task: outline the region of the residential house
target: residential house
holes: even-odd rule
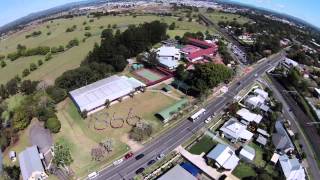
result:
[[[286,131],[283,125],[280,121],[276,121],[275,125],[276,133],[275,132],[272,136],[272,141],[275,146],[276,149],[286,153],[294,150],[294,146],[292,142],[290,137]]]
[[[247,127],[239,122],[234,118],[230,118],[220,129],[220,130],[224,136],[225,137],[231,141],[234,142],[241,141],[245,141],[249,140],[253,137],[253,133],[252,133],[246,129]]]
[[[268,93],[265,91],[259,88],[258,88],[253,91],[255,95],[260,96],[266,100],[268,99]]]
[[[160,180],[175,180],[179,179],[184,180],[197,180],[197,178],[195,177],[190,173],[182,167],[179,165],[177,165],[171,169],[159,178],[157,179]]]
[[[252,162],[254,160],[255,156],[255,149],[247,145],[243,146],[239,153],[240,160],[241,159],[245,160],[243,161]]]
[[[212,160],[214,164],[216,167],[226,170],[231,171],[238,165],[239,159],[236,155],[234,151],[228,146],[224,144],[217,144],[214,149],[209,152],[207,156],[209,164]]]
[[[42,161],[41,154],[40,154],[38,149],[37,146],[32,146],[27,148],[18,155],[21,172],[23,180],[43,180],[47,178],[48,178],[48,176],[45,171],[44,168]]]
[[[263,97],[259,96],[249,96],[247,99],[246,97],[245,104],[248,108],[253,109],[258,108],[265,103],[265,99]]]
[[[242,119],[249,122],[254,122],[258,124],[260,123],[263,117],[261,115],[250,112],[248,109],[243,108],[239,110],[238,110],[236,114]]]
[[[297,158],[293,158],[291,159],[285,154],[279,157],[279,162],[283,173],[286,178],[286,180],[305,180],[305,171],[303,167],[301,165],[298,159]]]

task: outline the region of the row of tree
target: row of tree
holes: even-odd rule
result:
[[[67,71],[55,80],[55,86],[69,91],[86,85],[111,75],[117,72],[123,71],[127,64],[127,58],[133,57],[151,48],[155,44],[167,38],[166,34],[167,26],[166,24],[159,21],[154,21],[149,23],[145,23],[138,26],[129,26],[122,34],[119,29],[114,33],[112,29],[106,29],[102,31],[100,45],[96,43],[92,51],[90,51],[88,55],[79,68]]]

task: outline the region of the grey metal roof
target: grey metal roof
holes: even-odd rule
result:
[[[294,146],[291,140],[291,139],[284,128],[281,122],[277,120],[275,126],[276,132],[272,137],[272,141],[276,148],[277,149],[281,149],[279,150],[286,151],[288,149],[294,149]]]
[[[195,177],[179,165],[177,165],[174,167],[166,173],[159,178],[157,179],[160,180],[181,180],[179,179],[184,180],[197,180],[197,178]]]
[[[72,98],[77,105],[80,110],[81,111],[85,110],[89,111],[97,107],[104,105],[104,104],[108,98],[109,101],[113,101],[134,91],[139,87],[146,86],[143,83],[133,78],[129,78],[125,76],[119,76],[115,75],[108,78],[103,79],[96,82],[80,88],[69,92]]]
[[[256,142],[260,143],[262,145],[266,145],[267,143],[267,139],[260,134],[259,133],[258,139],[257,137]]]
[[[43,164],[42,163],[40,159],[39,152],[36,146],[32,146],[27,148],[19,154],[19,160],[21,172],[23,179],[26,180],[31,176],[33,172],[44,172]]]

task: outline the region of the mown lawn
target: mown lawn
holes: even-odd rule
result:
[[[125,137],[131,129],[131,126],[125,123],[123,127],[115,129],[111,127],[108,122],[105,130],[97,130],[93,127],[98,124],[93,117],[95,117],[102,121],[106,120],[109,122],[114,113],[115,118],[126,118],[131,107],[132,109],[133,115],[138,115],[145,121],[150,123],[154,128],[154,133],[156,133],[163,129],[162,123],[153,115],[163,108],[172,104],[177,101],[160,93],[146,92],[133,96],[135,97],[126,99],[119,103],[113,105],[107,109],[102,110],[90,116],[86,119],[83,119],[78,112],[74,104],[68,99],[58,105],[58,117],[62,124],[62,128],[60,132],[54,136],[55,142],[58,141],[67,144],[71,147],[71,152],[75,162],[71,166],[79,178],[80,177],[110,162],[126,153],[129,149]],[[101,161],[99,162],[92,161],[90,153],[92,148],[97,147],[98,143],[108,137],[112,139],[113,141],[114,150]],[[108,112],[109,117],[105,116]]]
[[[248,164],[244,163],[240,163],[232,173],[233,174],[240,179],[242,179],[246,177],[255,177],[257,175],[253,168]]]
[[[203,152],[207,154],[217,143],[218,142],[213,141],[211,137],[207,136],[203,136],[198,142],[193,145],[192,146],[189,150],[190,153],[194,154],[199,155]]]
[[[206,13],[209,18],[215,23],[218,23],[219,21],[223,21],[225,22],[230,21],[228,22],[232,21],[236,21],[241,24],[242,24],[246,23],[250,21],[251,20],[247,18],[240,15],[228,13],[220,12],[215,11],[217,12],[210,13]]]

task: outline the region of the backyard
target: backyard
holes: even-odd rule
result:
[[[109,126],[110,120],[114,114],[115,119],[123,118],[125,120],[128,115],[130,109],[132,108],[132,115],[138,116],[153,126],[153,135],[163,129],[161,122],[157,120],[154,114],[164,108],[176,102],[176,100],[160,93],[152,92],[146,92],[135,95],[133,98],[123,100],[123,102],[115,104],[108,108],[94,114],[86,119],[82,119],[75,106],[69,98],[58,105],[58,117],[62,124],[62,128],[60,132],[54,136],[55,141],[59,141],[68,144],[71,148],[71,152],[75,161],[71,166],[78,177],[81,177],[86,174],[117,158],[123,156],[130,148],[133,152],[144,145],[133,141],[128,138],[128,133],[131,129],[131,126],[124,122],[122,128],[113,128]],[[107,138],[113,139],[113,151],[100,161],[93,161],[90,154],[92,148],[96,147],[99,142]],[[109,122],[109,123],[103,125],[104,120]],[[99,126],[99,130],[95,129],[95,126]]]

